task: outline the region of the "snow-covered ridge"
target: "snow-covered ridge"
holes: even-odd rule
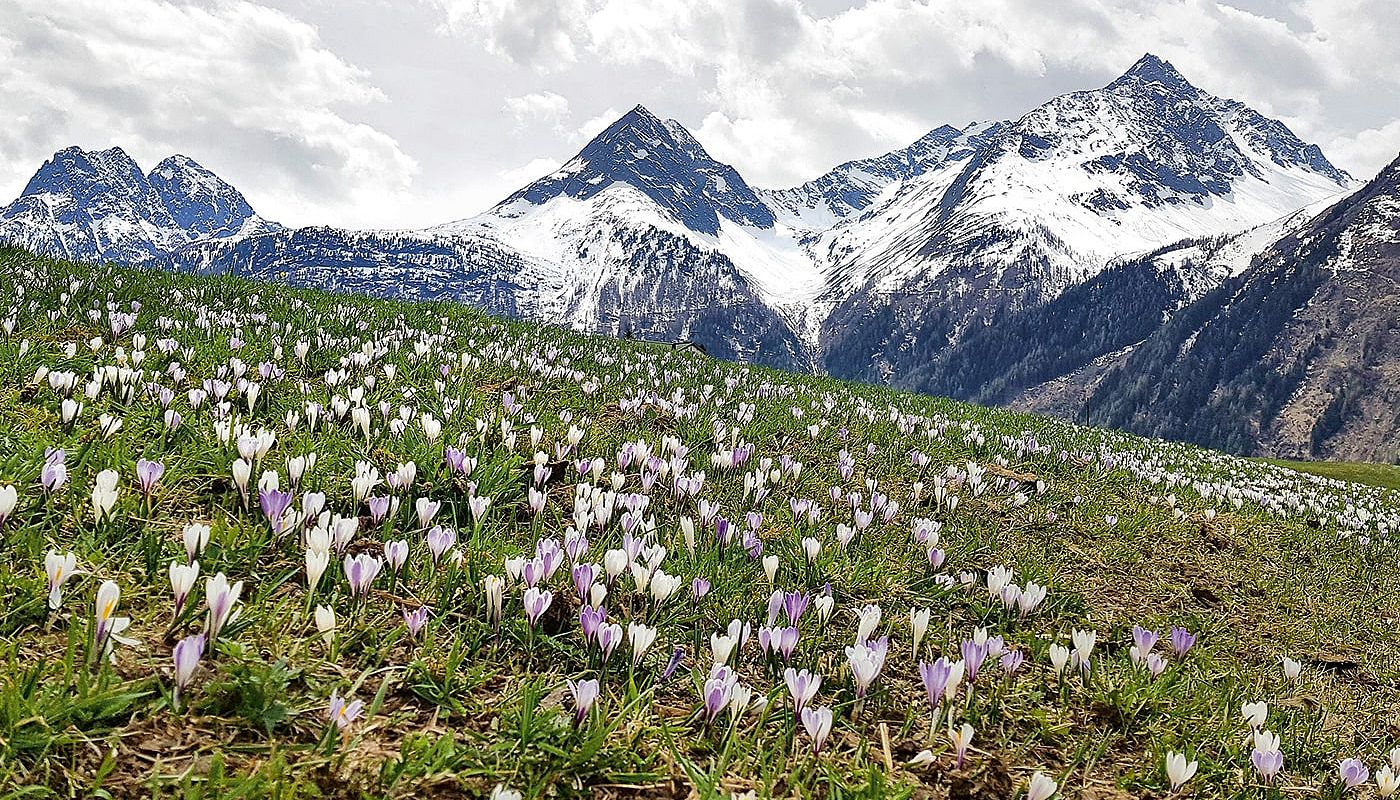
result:
[[[827,368],[843,373],[837,360],[850,350],[849,336],[867,337],[866,319],[881,315],[881,307],[901,306],[906,330],[892,330],[885,341],[915,340],[903,349],[918,350],[917,331],[931,315],[938,317],[937,335],[954,338],[965,321],[995,313],[997,309],[1046,302],[1070,286],[1090,279],[1116,258],[1188,239],[1233,234],[1259,226],[1355,186],[1355,182],[1279,123],[1192,86],[1168,63],[1149,54],[1107,87],[1058,96],[1005,126],[972,157],[957,165],[956,174],[936,169],[905,182],[883,205],[823,232],[812,247],[839,280],[827,288],[845,306],[826,325]]]

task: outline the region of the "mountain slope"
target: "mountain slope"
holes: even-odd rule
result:
[[[1361,189],[1274,243],[1256,258],[1253,267],[1186,308],[1105,376],[1090,396],[1088,416],[1093,421],[1154,435],[1178,438],[1247,453],[1393,461],[1400,457],[1400,353],[1400,163],[1399,159]]]
[[[1184,240],[1143,254],[1118,259],[1089,280],[1071,286],[1046,304],[1004,311],[991,320],[973,322],[960,337],[927,363],[913,366],[904,382],[913,389],[982,403],[1005,405],[1072,418],[1080,416],[1083,401],[1105,367],[1118,363],[1116,358],[1160,328],[1173,314],[1247,268],[1258,253],[1288,233],[1299,228],[1332,203],[1326,200],[1242,233]]]
[[[1350,177],[1331,166],[1315,147],[1299,141],[1282,124],[1263,118],[1234,101],[1217,98],[1192,86],[1169,64],[1149,55],[1105,88],[1057,97],[1004,128],[954,175],[938,172],[914,179],[883,207],[827,231],[816,248],[832,264],[826,298],[834,306],[822,333],[823,363],[834,375],[899,382],[912,365],[927,363],[971,322],[1049,301],[1070,286],[1090,278],[1118,255],[1150,250],[1177,240],[1244,230],[1350,187]]]
[[[108,260],[126,264],[153,263],[191,241],[273,230],[280,227],[257,216],[240,192],[188,157],[176,155],[165,159],[148,175],[119,147],[94,152],[71,146],[55,154],[32,177],[18,199],[0,211],[0,241],[14,243],[40,253],[82,260]]]

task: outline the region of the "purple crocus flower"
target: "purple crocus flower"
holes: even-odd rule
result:
[[[444,459],[448,466],[450,472],[457,474],[465,474],[465,468],[466,452],[457,448],[448,446],[444,448]]]
[[[605,623],[600,626],[596,637],[605,660],[609,659],[623,638],[623,627],[617,623]]]
[[[426,606],[421,606],[411,612],[404,610],[403,613],[404,621],[412,637],[417,638],[422,629],[428,620],[430,615],[430,609]]]
[[[697,602],[704,598],[711,590],[711,585],[710,581],[704,578],[698,577],[692,581],[692,599]]]
[[[390,496],[371,496],[366,500],[369,510],[371,523],[377,525],[383,522],[390,510]]]
[[[930,663],[920,661],[918,666],[920,674],[931,710],[937,713],[941,704],[951,673],[952,665],[946,658],[940,657],[936,662]]]
[[[760,558],[763,552],[763,541],[752,531],[744,531],[742,544],[751,559],[756,559]]]
[[[1019,650],[1007,650],[1002,655],[1000,659],[1000,665],[1004,673],[1008,676],[1013,676],[1019,671],[1025,660],[1024,654]]]
[[[243,588],[243,581],[230,583],[224,573],[220,572],[206,579],[205,588],[205,596],[208,615],[206,630],[210,643],[216,641],[223,628],[232,618]]]
[[[1166,670],[1167,664],[1166,660],[1159,654],[1154,652],[1149,654],[1145,660],[1145,665],[1154,680],[1159,677]]]
[[[194,634],[184,638],[175,645],[173,651],[175,686],[173,696],[173,704],[178,709],[182,692],[188,687],[194,672],[203,656],[206,644],[206,637],[202,634]]]
[[[338,694],[338,690],[333,692],[328,703],[328,717],[330,721],[334,722],[339,730],[343,731],[350,727],[362,714],[363,701],[358,699],[348,702]]]
[[[986,643],[980,644],[973,640],[963,640],[960,647],[965,667],[965,676],[969,684],[975,682],[981,666],[988,654],[988,649]]]
[[[143,459],[137,459],[136,466],[137,485],[143,496],[149,499],[156,485],[162,477],[166,467],[162,462]]]
[[[260,509],[275,529],[294,499],[292,492],[286,491],[263,489],[258,492]]]
[[[586,679],[576,683],[571,680],[567,681],[575,709],[574,725],[581,725],[600,694],[600,682],[595,679]]]
[[[776,622],[779,615],[781,613],[784,601],[784,593],[779,590],[774,590],[770,595],[767,605],[767,612],[766,621],[767,625],[771,626]]]
[[[1365,784],[1369,780],[1370,774],[1368,767],[1358,758],[1348,758],[1341,761],[1339,765],[1339,776],[1346,789],[1354,789]]]
[[[550,579],[562,564],[565,555],[556,539],[549,538],[538,541],[536,547],[536,558],[540,560],[544,570],[543,574],[545,580]]]
[[[441,526],[435,526],[428,531],[426,538],[429,549],[435,563],[439,562],[444,554],[455,545],[457,538],[456,532],[452,529]]]
[[[806,731],[813,741],[813,755],[820,753],[830,733],[833,723],[833,711],[828,707],[823,706],[816,708],[806,708],[799,715]]]
[[[344,572],[349,583],[352,596],[363,596],[367,595],[371,585],[383,567],[383,562],[378,558],[368,553],[361,553],[354,557],[345,557],[343,564]]]
[[[784,673],[784,681],[793,699],[794,707],[794,713],[800,716],[803,709],[813,700],[820,689],[822,681],[822,675],[814,674],[805,669],[798,671],[788,667]]]
[[[66,451],[60,448],[46,449],[44,463],[41,472],[40,482],[45,494],[52,494],[62,487],[67,481],[67,471],[65,463],[66,457]]]
[[[776,635],[778,629],[765,625],[758,628],[758,639],[761,651],[768,657],[774,654],[781,638]]]
[[[685,655],[685,648],[677,645],[665,669],[662,674],[662,681],[669,680],[682,663]]]
[[[593,585],[596,581],[598,573],[598,567],[590,563],[583,563],[574,566],[571,571],[571,575],[576,593],[581,601],[586,601]]]
[[[729,667],[722,665],[716,665],[712,670],[710,676],[702,688],[702,694],[705,710],[705,722],[709,726],[728,705],[738,682],[737,676]]]
[[[571,563],[576,564],[588,550],[590,544],[586,536],[580,533],[575,532],[571,535],[566,534],[564,541],[564,549],[569,558]]]
[[[734,528],[728,519],[723,517],[716,517],[714,521],[715,529],[715,536],[718,543],[722,548],[727,547],[733,538]]]
[[[800,637],[799,629],[794,626],[778,629],[774,633],[776,640],[775,647],[781,654],[785,662],[789,662]]]
[[[536,557],[524,562],[522,570],[522,578],[528,587],[533,587],[541,581],[545,576],[546,568],[542,559]]]
[[[1132,631],[1133,640],[1138,652],[1139,658],[1145,658],[1154,648],[1160,636],[1154,631],[1143,628],[1134,624]]]
[[[790,625],[797,625],[801,617],[807,609],[811,599],[810,595],[803,592],[788,592],[783,595],[783,611]]]
[[[607,613],[605,609],[586,606],[580,612],[580,623],[586,644],[594,641],[607,619]]]
[[[1255,748],[1251,754],[1251,762],[1266,785],[1271,785],[1278,774],[1283,770],[1283,754],[1277,750],[1266,751]]]
[[[1169,630],[1170,645],[1173,653],[1177,658],[1181,658],[1193,647],[1199,635],[1191,633],[1183,627],[1173,626]]]
[[[526,590],[523,597],[526,614],[529,625],[533,628],[552,603],[553,596],[551,591],[547,589],[541,589],[532,586]]]

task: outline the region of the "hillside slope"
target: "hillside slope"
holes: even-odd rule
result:
[[[1199,768],[1186,789],[1199,797],[1258,798],[1265,779],[1314,794],[1334,792],[1342,758],[1380,765],[1400,698],[1400,574],[1391,537],[1400,527],[1400,495],[1206,451],[994,409],[710,359],[690,352],[490,317],[456,303],[404,303],[207,276],[56,262],[0,248],[0,470],[0,542],[13,569],[0,570],[0,791],[39,796],[511,797],[834,796],[1002,800],[1054,782],[1061,797],[1168,796],[1167,753],[1184,753]],[[1282,775],[1255,770],[1280,758]]]
[[[1400,329],[1400,164],[1397,160],[1358,192],[1329,208],[1257,256],[1251,269],[1182,311],[1160,331],[1149,338],[1097,386],[1090,401],[1092,420],[1154,435],[1218,444],[1228,449],[1265,455],[1326,457],[1391,462],[1400,458]]]

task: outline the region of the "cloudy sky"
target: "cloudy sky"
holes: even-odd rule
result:
[[[786,186],[814,177],[839,162],[901,147],[937,125],[1017,117],[1055,94],[1106,84],[1148,50],[1170,60],[1196,85],[1278,117],[1354,175],[1368,177],[1400,152],[1400,12],[1395,0],[763,0],[277,0],[185,3],[158,0],[0,0],[0,203],[15,197],[41,162],[62,146],[123,147],[147,168],[172,151],[190,155],[237,185],[263,215],[290,224],[334,224],[355,227],[416,227],[472,215],[565,160],[605,125],[638,102],[689,127],[716,158],[733,164],[756,186]]]

